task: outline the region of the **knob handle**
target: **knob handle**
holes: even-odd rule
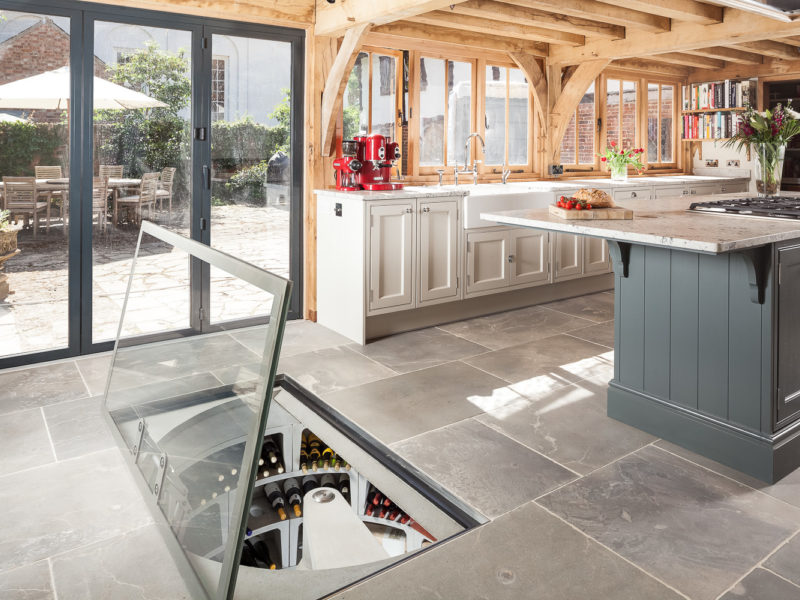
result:
[[[430,207],[426,207],[428,206],[424,207],[423,207],[422,211],[423,213],[427,213],[430,212]]]
[[[631,192],[631,198],[635,198],[637,197],[637,193],[635,192]]]
[[[513,263],[514,256],[515,255],[511,254],[509,256],[508,254],[507,260],[509,263]]]
[[[407,213],[413,213],[413,208],[409,207],[410,208],[406,208],[405,211]]]

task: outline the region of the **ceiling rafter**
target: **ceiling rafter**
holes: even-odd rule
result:
[[[723,68],[726,64],[724,60],[695,55],[687,53],[665,53],[656,55],[648,56],[648,60],[663,63],[687,66],[694,68]]]
[[[586,38],[582,35],[551,29],[547,29],[509,21],[495,21],[479,17],[452,13],[448,11],[434,11],[408,18],[408,22],[420,23],[428,25],[448,27],[456,29],[486,34],[503,35],[554,44],[561,44],[573,46],[583,45]]]
[[[796,45],[788,44],[776,41],[768,40],[744,43],[735,45],[735,48],[785,60],[800,60],[800,48]]]
[[[457,4],[463,0],[340,0],[332,4],[326,0],[316,0],[314,34],[319,35],[339,37],[348,29],[360,24],[381,25],[427,12],[445,8],[453,4]]]
[[[675,20],[699,23],[704,25],[722,22],[723,18],[723,11],[722,7],[707,4],[693,0],[625,0],[624,5],[628,8],[645,12],[655,13]],[[599,0],[605,3],[619,5],[619,0]]]
[[[742,64],[763,64],[764,60],[763,55],[734,48],[719,46],[704,48],[699,48],[691,50],[685,52],[692,55],[719,59]]]
[[[505,3],[527,8],[539,9],[556,13],[601,21],[627,27],[634,28],[650,32],[665,32],[670,30],[670,19],[659,15],[633,10],[614,4],[608,4],[595,0],[503,0]]]

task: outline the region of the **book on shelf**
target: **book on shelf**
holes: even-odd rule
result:
[[[705,139],[709,140],[718,139],[725,139],[729,138],[738,130],[741,119],[740,113],[717,111],[719,112],[700,114],[687,114],[683,115],[683,126],[682,139]]]
[[[742,108],[755,103],[756,85],[756,79],[747,79],[739,81],[727,79],[722,81],[692,84],[682,87],[682,105],[684,111]]]

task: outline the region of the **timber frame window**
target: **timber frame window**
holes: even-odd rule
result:
[[[598,128],[600,108],[598,95],[596,91],[599,82],[594,81],[584,94],[575,112],[568,124],[560,146],[560,162],[573,171],[579,171],[594,170],[598,165],[597,149],[598,139],[596,132]]]
[[[646,165],[662,168],[668,168],[677,166],[677,150],[676,145],[678,120],[677,113],[678,84],[674,82],[667,82],[655,80],[647,80],[644,88],[646,95],[646,114],[643,118],[646,122],[646,134],[645,157],[644,161]]]
[[[605,90],[605,114],[604,125],[606,134],[604,147],[609,146],[613,140],[622,149],[638,148],[639,129],[637,125],[638,115],[638,91],[641,86],[638,78],[604,76],[605,85],[600,88]]]
[[[396,141],[400,141],[398,134],[401,130],[403,118],[403,55],[402,51],[364,47],[357,57],[346,87],[343,100],[343,139],[349,139],[358,134],[380,133]]]
[[[487,64],[484,70],[483,119],[483,134],[486,146],[483,159],[486,166],[496,165],[527,166],[531,163],[533,138],[531,111],[532,103],[528,82],[519,68]]]

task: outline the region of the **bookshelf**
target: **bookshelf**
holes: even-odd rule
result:
[[[725,142],[738,130],[742,114],[747,106],[755,104],[756,84],[758,80],[752,79],[734,80],[729,79],[721,81],[703,82],[682,86],[682,130],[681,139],[685,142]]]

